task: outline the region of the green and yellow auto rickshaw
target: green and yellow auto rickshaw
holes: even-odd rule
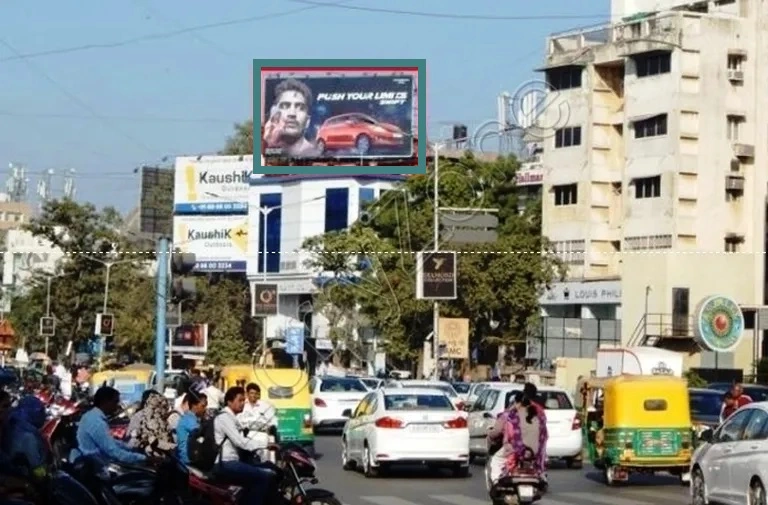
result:
[[[645,376],[623,375],[606,379],[593,379],[585,381],[580,389],[583,399],[583,427],[589,458],[595,467],[603,471],[606,483],[610,485],[628,480],[630,473],[646,473],[667,472],[680,477],[682,483],[688,483],[688,473],[693,450],[693,432],[691,424],[687,382],[680,378],[669,376]]]

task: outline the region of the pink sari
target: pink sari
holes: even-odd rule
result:
[[[525,447],[522,440],[521,423],[526,421],[518,413],[517,409],[513,409],[502,414],[506,417],[506,422],[504,428],[504,444],[510,446],[514,449],[507,457],[505,468],[505,475],[513,472],[517,467],[518,460],[524,457]],[[544,409],[534,403],[537,412],[536,416],[540,426],[538,451],[535,455],[535,464],[538,471],[544,473],[546,469],[546,453],[545,448],[548,437],[548,433],[546,425],[546,417],[544,413]]]

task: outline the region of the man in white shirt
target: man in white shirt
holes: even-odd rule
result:
[[[216,477],[229,484],[244,487],[240,499],[240,505],[263,505],[267,503],[268,494],[275,477],[274,472],[265,468],[257,467],[240,460],[240,451],[251,453],[258,450],[268,448],[261,439],[248,439],[241,432],[237,417],[243,410],[245,402],[245,390],[241,387],[233,387],[228,389],[225,395],[226,406],[214,421],[214,430],[215,442],[220,451],[214,470]]]
[[[269,403],[261,399],[261,391],[260,386],[254,383],[251,383],[246,386],[246,399],[243,410],[239,417],[241,424],[251,430],[266,432],[271,426],[278,427],[278,422],[276,409]]]
[[[59,380],[59,388],[62,395],[65,399],[70,399],[72,395],[73,380],[72,375],[62,363],[58,362],[54,369],[54,374]]]

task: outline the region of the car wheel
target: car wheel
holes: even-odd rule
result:
[[[474,464],[476,462],[477,458],[477,454],[473,453],[470,453],[469,456],[469,462],[470,464]]]
[[[766,495],[765,490],[761,482],[757,480],[750,485],[749,496],[749,505],[766,505]]]
[[[348,470],[346,471],[352,470],[355,466],[354,461],[350,460],[348,453],[346,440],[342,438],[342,447],[341,454],[342,466],[343,470]]]
[[[691,478],[691,489],[692,505],[707,505],[706,492],[706,485],[702,471],[697,467],[693,472]]]
[[[362,459],[363,461],[363,473],[365,477],[369,478],[373,478],[378,477],[379,473],[377,468],[372,465],[372,455],[368,446],[367,441],[364,446]]]
[[[469,466],[457,465],[452,468],[452,473],[455,478],[468,478],[470,475],[470,471]]]
[[[565,459],[566,467],[569,469],[580,469],[583,467],[583,463],[581,459],[571,458],[567,458]]]
[[[317,139],[316,146],[319,153],[321,155],[325,154],[326,147],[326,143],[321,139]]]
[[[356,138],[355,145],[358,154],[363,155],[367,154],[370,150],[371,146],[371,138],[364,134],[361,134]]]

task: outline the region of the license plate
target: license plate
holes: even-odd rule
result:
[[[411,425],[410,430],[415,432],[424,433],[435,433],[440,431],[440,427],[435,425]]]
[[[518,487],[518,495],[521,500],[531,500],[534,496],[534,491],[533,486],[527,485],[522,485]]]

